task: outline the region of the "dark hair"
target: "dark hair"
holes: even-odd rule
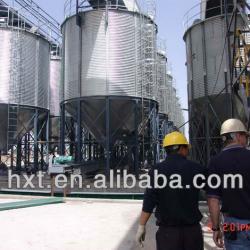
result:
[[[179,151],[181,147],[188,147],[188,145],[175,145],[171,146],[165,147],[165,152],[166,150],[167,155],[173,154],[177,154]]]

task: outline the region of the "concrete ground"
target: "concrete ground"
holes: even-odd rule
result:
[[[136,245],[134,240],[138,224],[139,215],[141,210],[141,201],[96,200],[78,199],[67,198],[65,203],[45,206],[3,211],[0,212],[1,229],[1,249],[8,250],[20,250],[24,249],[29,250],[86,250],[137,250],[141,248]],[[148,225],[145,245],[144,250],[155,250],[155,237],[156,227],[153,215]],[[205,249],[208,250],[216,249],[212,241],[212,234],[205,225],[208,219],[205,205],[201,205],[201,209],[205,216],[203,223],[203,227],[205,239]],[[30,197],[10,196],[0,195],[0,202],[17,201],[22,199],[26,200]]]

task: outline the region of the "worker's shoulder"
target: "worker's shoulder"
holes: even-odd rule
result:
[[[163,161],[158,163],[153,166],[152,169],[159,169],[167,167],[165,166],[168,165],[166,160]]]
[[[203,166],[199,163],[195,161],[191,160],[187,158],[185,160],[186,164],[187,164],[197,167],[201,167]]]
[[[201,169],[206,168],[204,166],[199,163],[189,159],[186,159],[186,160],[185,164],[196,169]]]
[[[250,150],[247,149],[243,147],[238,147],[236,148],[226,149],[222,151],[218,154],[211,158],[212,161],[215,161],[221,159],[219,158],[228,157],[239,156],[239,155],[241,156],[250,157]]]
[[[182,157],[178,159],[178,166],[179,165],[184,165],[186,166],[195,168],[200,169],[204,167],[205,166],[203,166],[197,162],[190,160],[184,157]],[[175,166],[177,162],[177,161],[174,161],[166,159],[165,161],[164,159],[164,161],[157,164],[156,164],[154,168],[157,169],[165,169],[167,167]]]

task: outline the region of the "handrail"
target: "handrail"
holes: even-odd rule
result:
[[[214,16],[223,15],[224,15],[224,4],[222,0],[220,1],[218,1],[218,5],[210,8],[206,8],[206,4],[209,2],[206,0],[204,0],[196,4],[185,13],[183,19],[183,23],[184,31],[186,31],[197,21],[201,21],[205,20],[206,16],[206,14],[210,14],[211,15],[210,17]],[[229,9],[234,7],[234,5],[232,4],[228,4],[228,7]]]
[[[95,5],[91,5],[90,6],[89,1],[83,0],[79,0],[79,9],[84,12],[95,9],[107,9],[105,8],[112,9],[127,10],[137,13],[143,14],[147,16],[150,16],[153,20],[155,16],[151,16],[149,9],[149,7],[145,7],[142,3],[147,4],[148,1],[144,0],[142,1],[138,0],[131,0],[131,5],[130,3],[128,10],[126,5],[127,4],[122,5],[121,6],[117,0],[116,3],[107,2],[109,3],[107,6],[107,3],[102,1],[103,2],[99,1]],[[65,0],[64,9],[64,17],[65,19],[76,14],[77,4],[76,5],[76,0]],[[151,0],[152,2],[155,0]],[[138,2],[140,1],[140,5]]]
[[[37,5],[33,6],[30,5],[34,3],[32,0],[15,0],[16,5],[13,7],[5,3],[1,2],[0,9],[0,26],[11,27],[11,28],[20,29],[33,33],[37,34],[46,39],[51,43],[60,44],[61,42],[61,37],[60,24],[55,20],[47,14],[46,15],[42,14],[45,12]]]

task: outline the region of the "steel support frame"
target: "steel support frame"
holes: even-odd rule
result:
[[[48,135],[44,130],[48,128],[49,116],[49,110],[37,107],[21,105],[18,105],[19,109],[20,110],[32,112],[32,116],[27,125],[22,124],[22,135],[18,134],[15,140],[16,140],[15,145],[11,146],[8,150],[7,154],[8,155],[4,154],[5,162],[1,162],[5,165],[11,167],[11,169],[19,173],[29,171],[29,169],[34,172],[44,168],[44,165],[46,161],[45,159],[48,153],[48,145],[47,143],[48,139]],[[39,120],[40,115],[45,118]],[[10,106],[12,104],[6,104]],[[16,104],[12,105],[16,107]],[[21,124],[20,120],[18,124]],[[29,128],[32,127],[31,131]],[[0,157],[2,158],[2,154]]]
[[[75,157],[78,163],[86,164],[96,158],[96,155],[98,161],[105,161],[105,173],[108,178],[111,169],[117,169],[122,168],[121,164],[122,158],[129,154],[133,155],[133,164],[131,167],[131,172],[137,177],[139,177],[140,169],[142,165],[141,159],[145,157],[141,157],[142,147],[142,139],[138,129],[140,125],[140,114],[139,110],[142,105],[142,98],[119,96],[97,96],[93,97],[86,97],[76,98],[62,102],[61,107],[60,146],[60,153],[63,155],[68,153],[66,150],[66,144],[69,143],[75,145],[73,154]],[[123,99],[133,100],[134,106],[133,111],[135,115],[134,121],[135,131],[132,141],[128,144],[124,144],[117,147],[111,144],[112,138],[115,132],[111,133],[110,126],[110,122],[114,113],[111,112],[111,104],[113,100],[125,100]],[[84,117],[82,117],[82,111],[84,108],[84,100],[88,100],[88,98],[96,98],[105,100],[105,107],[97,117],[102,114],[105,114],[105,127],[106,125],[104,147],[101,146],[99,142],[94,139],[93,136],[83,124]],[[149,105],[146,112],[149,116],[153,109],[153,114],[147,128],[149,134],[146,139],[147,143],[145,144],[149,151],[151,151],[152,159],[151,164],[155,164],[157,160],[158,129],[156,125],[156,120],[158,109],[158,105],[154,100],[149,100]],[[67,121],[66,117],[67,115],[66,106],[73,103],[77,103],[76,114],[77,114],[74,118],[72,117],[74,125],[67,128]],[[71,142],[67,141],[68,133],[74,133],[76,130],[76,140]],[[120,160],[114,164],[114,160],[117,155],[120,155]],[[85,154],[89,154],[89,157],[86,158]]]
[[[205,93],[204,100],[206,102],[201,105],[198,104],[198,100],[194,100],[194,91],[192,82],[191,84],[191,100],[193,100],[189,102],[190,118],[190,141],[192,146],[191,155],[192,159],[197,161],[204,165],[208,165],[211,157],[220,151],[222,147],[222,143],[219,134],[221,123],[224,122],[220,120],[213,106],[213,102],[218,96],[214,97],[209,95],[211,94],[208,91],[207,74],[206,70],[207,68],[206,55],[205,51],[206,45],[204,25],[203,23],[203,33],[202,44],[204,53],[203,56],[203,66],[204,93]],[[225,76],[225,81],[226,97],[232,94],[227,92],[227,76]],[[224,93],[220,93],[220,95],[225,95]],[[232,104],[228,106],[232,108]],[[232,114],[228,114],[228,116],[232,116]],[[193,70],[192,67],[191,65],[191,70]]]

